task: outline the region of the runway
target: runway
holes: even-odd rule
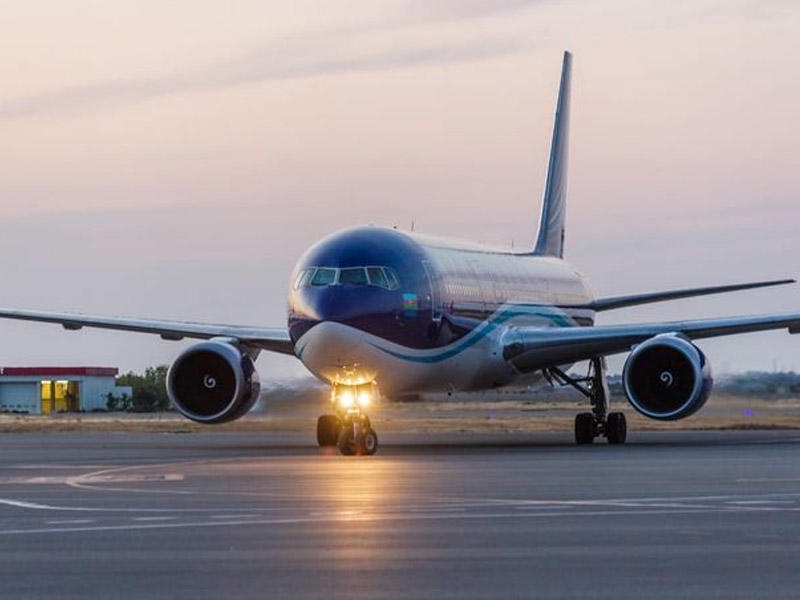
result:
[[[3,436],[0,457],[0,596],[11,598],[495,598],[499,597],[690,598],[796,598],[800,587],[800,431],[730,432],[634,432],[627,447],[573,447],[570,434],[385,436],[376,457],[344,457],[315,448],[306,434],[267,435],[239,433],[170,434],[16,434]]]

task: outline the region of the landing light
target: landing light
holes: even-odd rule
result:
[[[356,400],[355,396],[352,391],[348,390],[344,390],[339,396],[339,401],[340,405],[344,408],[349,408],[353,406]]]
[[[363,391],[358,394],[357,401],[360,407],[364,407],[368,405],[371,401],[371,396],[369,392]]]

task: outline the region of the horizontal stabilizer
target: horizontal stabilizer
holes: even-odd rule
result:
[[[737,291],[765,287],[796,283],[794,279],[777,280],[730,285],[683,289],[634,295],[619,296],[595,299],[591,306],[596,312],[658,302]]]

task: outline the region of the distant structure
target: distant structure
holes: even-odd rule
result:
[[[131,398],[132,392],[130,387],[116,386],[115,378],[119,371],[117,368],[99,367],[0,367],[0,412],[23,413],[45,415],[56,412],[84,412],[106,409],[109,394],[119,398],[126,395]]]

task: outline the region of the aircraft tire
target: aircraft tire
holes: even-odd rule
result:
[[[341,425],[339,418],[335,415],[328,414],[319,416],[317,423],[317,440],[319,447],[325,447],[336,446],[338,441]]]
[[[350,425],[346,427],[342,427],[340,432],[339,432],[337,444],[341,454],[345,456],[349,456],[361,454],[361,448],[362,444],[359,444],[354,438],[353,429]]]
[[[592,413],[586,412],[584,413],[579,413],[575,418],[575,422],[574,431],[576,444],[583,445],[592,444],[595,436],[594,417]]]
[[[378,446],[378,438],[376,433],[373,429],[369,428],[364,434],[362,444],[364,451],[365,455],[373,455],[377,452]]]
[[[605,431],[608,443],[614,445],[620,445],[625,443],[627,435],[627,427],[625,413],[617,412],[613,412],[608,414]]]

